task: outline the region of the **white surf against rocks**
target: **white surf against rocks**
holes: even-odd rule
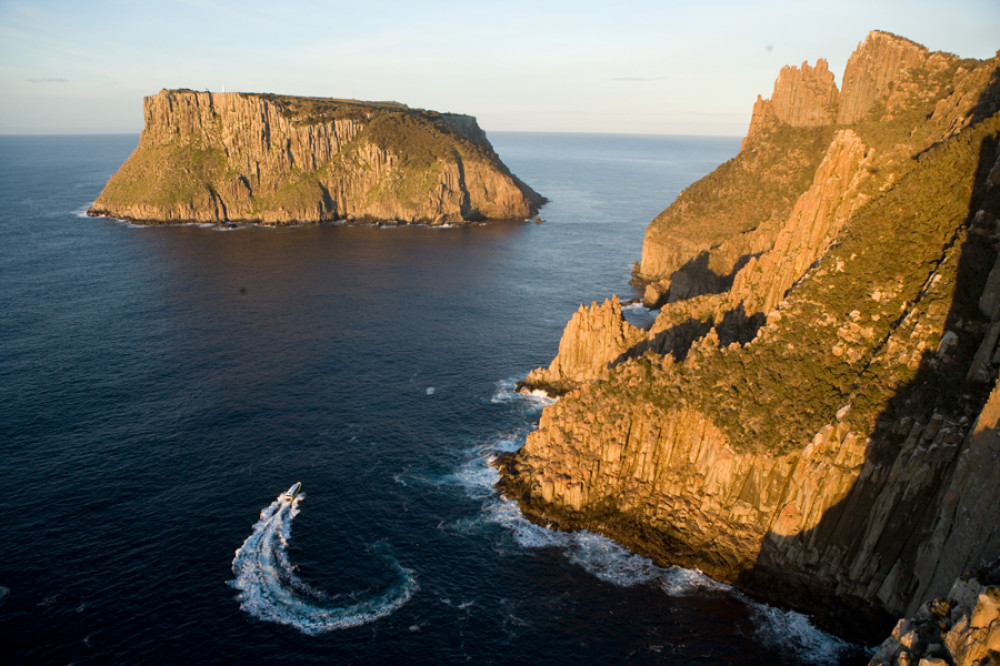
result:
[[[840,663],[841,657],[851,646],[846,642],[815,627],[806,616],[796,612],[783,610],[754,601],[728,586],[713,580],[698,570],[678,567],[662,567],[603,536],[585,530],[570,532],[552,530],[527,521],[515,501],[499,496],[494,487],[500,476],[491,463],[496,453],[516,451],[523,444],[526,431],[508,435],[466,451],[466,462],[455,472],[444,477],[440,482],[462,485],[470,497],[484,500],[481,513],[476,520],[460,525],[461,529],[474,530],[486,524],[498,525],[508,530],[519,547],[527,549],[556,548],[569,561],[601,580],[622,588],[638,585],[651,585],[672,596],[712,592],[732,595],[746,604],[755,622],[754,636],[762,643],[803,663],[823,666]],[[527,415],[539,411],[554,400],[536,395],[517,393],[514,380],[503,380],[491,401],[521,403]]]
[[[754,634],[758,641],[802,663],[817,666],[839,664],[842,656],[851,646],[846,642],[815,627],[806,616],[796,612],[783,610],[754,601],[725,584],[715,581],[698,570],[673,566],[661,567],[648,558],[634,553],[606,537],[585,530],[569,532],[552,530],[527,521],[514,500],[500,497],[492,487],[500,478],[491,465],[487,446],[481,448],[458,473],[449,476],[447,480],[465,486],[469,496],[485,499],[478,521],[502,526],[510,532],[518,546],[527,549],[557,548],[568,561],[601,580],[622,588],[643,585],[655,586],[671,597],[711,592],[731,595],[740,600],[748,607],[754,620]],[[495,449],[509,450],[511,442],[502,438]]]
[[[376,544],[372,550],[385,560],[398,576],[395,585],[383,594],[360,597],[356,595],[330,595],[309,585],[297,576],[288,556],[287,547],[293,520],[299,513],[299,504],[305,495],[301,493],[291,498],[284,492],[262,511],[250,535],[236,552],[232,564],[234,579],[230,584],[239,591],[237,597],[242,609],[257,619],[291,626],[309,636],[364,625],[388,616],[405,604],[419,588],[412,570],[401,567],[385,544]]]

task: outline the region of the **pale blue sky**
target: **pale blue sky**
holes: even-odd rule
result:
[[[756,95],[769,96],[781,66],[827,58],[839,82],[848,56],[871,29],[883,29],[964,57],[989,58],[1000,48],[1000,0],[780,0],[592,1],[353,0],[349,2],[226,0],[0,0],[0,133],[63,133],[136,132],[142,127],[141,98],[166,88],[250,91],[399,101],[413,106],[475,115],[486,132],[504,130],[744,135]]]

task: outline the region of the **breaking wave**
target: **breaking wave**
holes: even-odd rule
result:
[[[439,483],[461,485],[468,496],[484,500],[480,515],[472,521],[462,521],[457,527],[464,531],[484,530],[489,525],[500,526],[511,535],[518,547],[526,549],[555,548],[567,560],[599,579],[618,587],[648,585],[658,588],[671,597],[707,592],[730,595],[745,604],[753,620],[753,635],[757,641],[802,663],[819,665],[840,663],[845,654],[857,652],[860,648],[815,627],[805,615],[756,602],[725,584],[715,581],[696,569],[658,566],[649,558],[636,554],[605,537],[585,530],[572,532],[558,531],[529,522],[515,502],[500,496],[494,488],[500,477],[492,463],[498,452],[517,450],[523,443],[526,431],[496,438],[492,443],[468,449],[466,461],[454,472],[439,479]],[[492,402],[521,401],[526,412],[535,412],[553,401],[549,398],[516,392],[514,380],[506,380],[500,383]]]
[[[763,644],[777,651],[789,653],[803,663],[821,666],[828,664],[839,664],[844,654],[851,652],[864,652],[864,650],[815,627],[806,615],[793,611],[784,610],[745,598],[741,595],[737,595],[747,604],[755,621],[755,636]]]
[[[517,391],[518,378],[508,378],[498,382],[497,387],[490,400],[493,404],[500,404],[515,403],[524,407],[529,411],[539,411],[546,406],[554,403],[557,399],[550,397],[544,390],[535,390],[528,392]]]
[[[641,329],[646,330],[652,326],[660,310],[647,309],[641,302],[622,305],[622,309],[623,315],[628,322]]]
[[[304,495],[288,500],[284,493],[261,512],[251,534],[236,552],[232,563],[233,579],[230,584],[239,591],[237,598],[242,609],[257,619],[291,626],[308,635],[317,635],[331,631],[361,626],[388,616],[408,602],[419,588],[412,570],[404,568],[398,563],[385,543],[374,544],[372,550],[386,561],[396,574],[396,584],[382,595],[330,595],[314,588],[297,576],[288,556],[287,548],[292,522],[299,512],[299,504]]]
[[[454,471],[429,482],[441,485],[457,485],[462,487],[467,496],[483,500],[482,510],[475,519],[459,521],[454,527],[466,532],[486,531],[493,527],[501,527],[510,535],[518,548],[529,550],[551,548],[559,550],[565,559],[604,581],[620,587],[648,584],[656,586],[671,596],[679,596],[706,589],[729,589],[696,570],[677,567],[659,567],[647,558],[634,553],[603,536],[584,530],[570,532],[554,530],[531,522],[521,512],[516,502],[499,495],[494,486],[499,480],[499,472],[492,466],[497,453],[518,450],[526,432],[496,438],[491,444],[476,447],[467,451],[467,460]],[[531,401],[531,396],[523,396],[524,400]]]

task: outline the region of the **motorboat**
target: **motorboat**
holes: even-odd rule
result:
[[[290,502],[297,498],[297,497],[301,491],[301,482],[296,482],[282,495],[281,499]]]

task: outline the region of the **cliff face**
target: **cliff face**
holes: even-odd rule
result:
[[[706,179],[714,191],[697,182],[649,226],[642,267],[651,237],[700,227],[706,245],[671,250],[689,253],[685,296],[676,298],[677,269],[659,294],[668,298],[651,329],[634,334],[610,304],[577,313],[549,370],[529,374],[526,385],[568,391],[546,411],[520,451],[502,461],[502,490],[519,500],[526,514],[562,527],[598,530],[664,564],[690,565],[772,601],[806,610],[845,632],[888,631],[891,617],[914,612],[925,601],[943,594],[963,570],[1000,556],[1000,434],[1000,388],[995,388],[1000,361],[1000,268],[996,264],[1000,230],[1000,57],[983,62],[930,53],[904,39],[876,31],[852,57],[849,69],[868,63],[874,72],[836,94],[827,93],[825,67],[783,71],[778,84],[807,92],[781,93],[780,115],[770,102],[759,102],[741,154]],[[718,194],[719,173],[739,179],[766,162],[787,173],[781,186],[762,180],[760,192]],[[736,234],[732,225],[747,201],[782,191],[795,197],[767,210],[767,218]],[[850,102],[851,109],[869,109],[856,123],[839,123],[831,104],[871,97],[870,90],[889,91],[872,102]],[[784,143],[791,135],[807,141],[808,149],[787,151]],[[820,118],[827,126],[794,127]],[[697,286],[717,277],[709,294]],[[730,274],[723,283],[712,262]],[[779,146],[790,161],[778,165]]]
[[[282,224],[339,220],[459,223],[483,219],[523,219],[533,214],[544,200],[506,170],[473,117],[414,110],[398,104],[219,92],[165,91],[144,100],[145,127],[136,151],[111,179],[88,213],[107,215],[142,223],[182,222]]]
[[[993,72],[980,63],[930,51],[910,41],[888,33],[873,31],[849,59],[839,92],[823,59],[814,66],[786,67],[780,72],[770,99],[758,98],[740,154],[713,174],[689,187],[649,225],[634,278],[647,289],[644,299],[649,307],[710,293],[726,292],[742,264],[772,247],[777,234],[801,196],[814,181],[812,176],[828,151],[833,132],[849,127],[859,134],[871,156],[867,172],[884,186],[893,172],[892,164],[908,158],[965,127],[976,114]]]
[[[768,101],[758,96],[753,111],[751,128],[748,132],[748,138],[762,133],[765,127],[777,123],[784,123],[794,127],[812,127],[830,125],[837,117],[839,93],[826,59],[819,59],[815,68],[809,66],[808,62],[803,62],[800,67],[784,66],[780,72],[775,84],[772,96]]]
[[[771,247],[780,228],[797,201],[810,185],[812,173],[824,158],[832,136],[832,124],[836,117],[839,94],[825,61],[819,60],[816,66],[786,67],[780,72],[771,100],[756,100],[750,127],[739,154],[707,177],[689,187],[647,227],[640,260],[635,269],[635,279],[646,286],[645,302],[650,308],[703,294],[724,292],[745,262]]]
[[[873,32],[858,48],[849,59],[844,73],[843,82],[844,93],[841,98],[837,121],[843,124],[853,123],[864,119],[876,104],[881,105],[885,112],[891,113],[903,106],[909,106],[907,98],[914,92],[922,92],[931,95],[937,92],[920,85],[908,86],[910,69],[926,68],[932,71],[940,71],[948,67],[953,59],[947,54],[929,52],[925,47],[897,36],[881,32]]]

